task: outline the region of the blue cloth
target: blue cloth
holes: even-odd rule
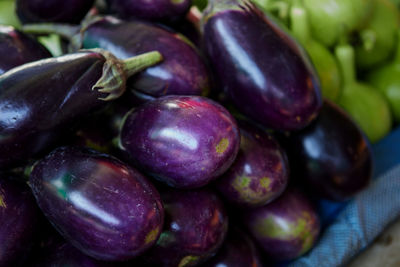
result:
[[[400,216],[400,126],[383,140],[373,146],[373,155],[375,163],[374,174],[374,179],[371,185],[364,191],[359,194],[353,199],[345,203],[337,203],[326,201],[321,201],[318,206],[321,217],[322,224],[326,226],[319,241],[316,245],[309,253],[288,265],[293,267],[312,266],[342,266],[349,262],[352,258],[371,243],[387,225]]]

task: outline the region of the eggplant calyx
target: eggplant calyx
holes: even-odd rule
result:
[[[105,60],[102,75],[100,78],[92,88],[92,90],[97,90],[98,92],[108,94],[106,97],[99,98],[100,100],[109,101],[113,100],[121,96],[125,91],[127,78],[159,62],[163,59],[161,54],[157,51],[153,51],[123,60],[118,59],[111,53],[105,50],[96,48],[98,49],[91,49],[88,51],[93,51],[99,53],[104,56]]]
[[[102,76],[100,78],[97,82],[92,88],[92,90],[96,90],[102,93],[109,94],[105,97],[98,99],[108,101],[114,100],[123,94],[125,90],[127,78],[124,71],[123,63],[112,54],[110,52],[102,50],[104,51],[99,52],[104,56],[106,60],[103,66]]]

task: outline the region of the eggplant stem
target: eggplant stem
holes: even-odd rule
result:
[[[335,49],[335,55],[338,61],[342,76],[344,85],[347,85],[352,83],[356,81],[355,67],[355,63],[354,48],[347,44],[342,44],[344,45],[338,45]],[[347,86],[343,86],[344,88]]]
[[[129,77],[143,70],[148,67],[152,66],[162,61],[163,60],[163,56],[157,51],[154,51],[146,53],[134,57],[123,60],[124,68],[125,74],[126,72],[127,77]]]
[[[68,40],[72,39],[74,35],[78,34],[80,30],[80,26],[74,25],[65,24],[43,23],[38,23],[36,24],[27,24],[22,26],[22,30],[27,33],[36,34],[57,34],[64,38]]]

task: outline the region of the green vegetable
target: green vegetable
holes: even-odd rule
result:
[[[400,0],[389,0],[394,4],[395,4],[398,9],[400,6]]]
[[[197,7],[200,11],[203,11],[206,7],[208,3],[208,1],[206,0],[193,0],[192,3],[192,5]]]
[[[365,25],[365,21],[368,20],[372,10],[374,0],[303,0],[304,5],[309,15],[312,33],[315,38],[326,46],[332,47],[338,42],[341,36],[350,34],[352,31],[361,29]]]
[[[289,13],[291,0],[253,0],[254,3],[261,9],[265,12],[266,12],[272,15],[276,18],[283,24],[287,26],[289,22]]]
[[[310,33],[307,11],[300,5],[300,1],[298,0],[292,4],[290,15],[291,23],[291,29],[293,34],[300,42],[304,47],[309,55],[315,67],[321,83],[321,87],[323,96],[333,101],[337,100],[340,94],[341,79],[337,63],[334,57],[328,49],[317,41],[313,40]]]
[[[38,37],[38,41],[48,49],[54,57],[57,57],[63,55],[61,40],[61,38],[59,35],[55,34],[49,34],[51,35],[42,36]]]
[[[400,123],[400,30],[398,30],[397,35],[397,46],[395,55],[393,60],[388,64],[380,67],[367,74],[366,80],[370,83],[375,87],[381,91],[386,97],[390,104],[393,116],[394,116],[395,122]]]
[[[15,10],[15,1],[13,0],[0,0],[0,24],[14,26],[15,28],[19,28],[20,24],[19,20],[16,15]]]
[[[395,5],[388,0],[376,0],[373,14],[368,23],[368,27],[358,33],[358,38],[362,40],[359,45],[355,46],[356,65],[358,69],[369,69],[386,60],[392,54],[396,41],[396,31],[399,26],[399,12]]]
[[[354,55],[354,49],[348,44],[336,46],[335,52],[343,78],[343,85],[342,92],[339,103],[351,116],[366,134],[370,141],[374,143],[381,139],[390,131],[392,124],[392,119],[389,106],[386,100],[378,90],[365,84],[356,81]]]

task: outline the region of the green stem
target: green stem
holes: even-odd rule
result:
[[[128,77],[133,76],[132,75],[145,69],[146,68],[156,64],[162,61],[163,59],[162,55],[157,51],[153,51],[151,52],[145,53],[134,57],[123,60],[124,68],[124,70],[127,76]]]
[[[400,30],[398,30],[397,33],[397,41],[395,53],[394,60],[394,62],[399,63],[400,63]]]
[[[354,53],[354,48],[347,44],[342,44],[344,45],[338,45],[335,49],[335,54],[338,61],[342,76],[344,86],[352,83],[356,81]]]
[[[36,24],[27,24],[21,27],[24,32],[35,34],[57,34],[64,38],[68,40],[72,39],[74,35],[78,34],[80,30],[80,26],[66,24],[44,23],[40,23]]]
[[[113,100],[121,96],[124,92],[126,88],[126,81],[129,77],[138,72],[159,62],[163,59],[162,55],[156,51],[146,53],[123,60],[118,59],[110,52],[102,49],[94,48],[86,51],[91,51],[102,54],[105,59],[102,75],[96,83],[92,86],[92,90],[96,90],[105,95],[99,98],[100,100],[109,101]]]
[[[376,43],[376,32],[370,29],[366,29],[366,30],[361,31],[360,35],[362,43],[364,50],[369,51],[370,51],[375,47]]]
[[[291,29],[291,30],[294,35],[303,45],[309,40],[310,40],[310,29],[306,11],[302,6],[299,0],[294,0],[290,11]]]
[[[288,3],[281,1],[275,1],[273,2],[268,2],[268,3],[265,8],[267,11],[276,13],[280,19],[285,20],[287,19],[289,11],[289,7]]]

